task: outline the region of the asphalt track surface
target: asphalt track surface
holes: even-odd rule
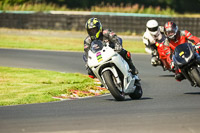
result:
[[[140,76],[144,94],[141,100],[132,100],[128,97],[126,97],[126,101],[121,102],[115,101],[111,95],[88,98],[76,100],[69,100],[57,102],[46,103],[25,105],[9,106],[0,106],[0,133],[80,133],[143,133],[200,133],[200,88],[191,87],[188,81],[178,82],[174,80],[173,74],[167,71],[162,71],[161,67],[152,67],[150,64],[150,55],[142,54],[132,54],[133,61],[140,72],[139,76]],[[5,66],[27,68],[44,69],[63,72],[77,72],[85,74],[86,73],[82,59],[82,53],[78,52],[66,52],[23,50],[0,49],[0,66]]]

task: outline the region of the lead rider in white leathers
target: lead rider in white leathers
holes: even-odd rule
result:
[[[145,45],[146,46],[145,51],[150,54],[152,55],[151,62],[152,65],[154,66],[161,65],[161,63],[159,59],[159,56],[157,51],[156,42],[161,42],[165,40],[164,29],[164,27],[160,26],[159,25],[157,21],[155,20],[149,20],[146,24],[146,30],[143,36],[143,42]]]

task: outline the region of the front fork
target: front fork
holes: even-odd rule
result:
[[[187,78],[193,87],[195,84],[191,77],[190,78],[190,74],[189,74],[191,70],[185,69],[181,69],[181,73],[185,76],[186,80]],[[193,68],[188,68],[191,69]]]
[[[181,69],[181,73],[185,76],[186,80],[187,78],[191,84],[191,85],[196,87],[197,84],[196,83],[194,79],[192,74],[191,73],[192,70],[198,68],[198,66],[190,66],[189,68]],[[197,61],[193,62],[196,63],[196,62]]]
[[[123,89],[122,84],[122,83],[117,72],[116,68],[113,66],[112,67],[108,67],[104,69],[103,70],[101,73],[101,75],[104,75],[102,73],[106,71],[107,70],[111,71],[111,72],[114,76],[116,80],[117,81],[115,81],[117,85],[119,90],[121,91],[123,91],[122,87]],[[104,78],[105,77],[101,76],[102,79],[105,85],[106,85],[105,82]],[[120,88],[121,89],[119,89],[119,88]]]

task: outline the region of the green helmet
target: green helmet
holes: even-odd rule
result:
[[[99,38],[102,31],[102,26],[100,21],[96,18],[90,18],[86,23],[85,28],[87,29],[87,33],[88,33],[92,40],[98,39]]]

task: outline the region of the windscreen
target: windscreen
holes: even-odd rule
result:
[[[185,44],[178,45],[175,49],[175,57],[176,63],[178,66],[182,66],[185,65],[191,61],[191,59],[195,58],[194,57],[194,53],[193,55],[194,49],[192,45],[193,44],[187,43],[183,43]]]
[[[102,50],[103,46],[102,41],[98,40],[94,40],[91,44],[91,51],[95,53],[101,50]]]
[[[185,58],[191,57],[190,56],[193,52],[194,50],[192,46],[192,44],[188,43],[184,43],[179,45],[175,48],[175,57],[182,57],[184,55]]]

